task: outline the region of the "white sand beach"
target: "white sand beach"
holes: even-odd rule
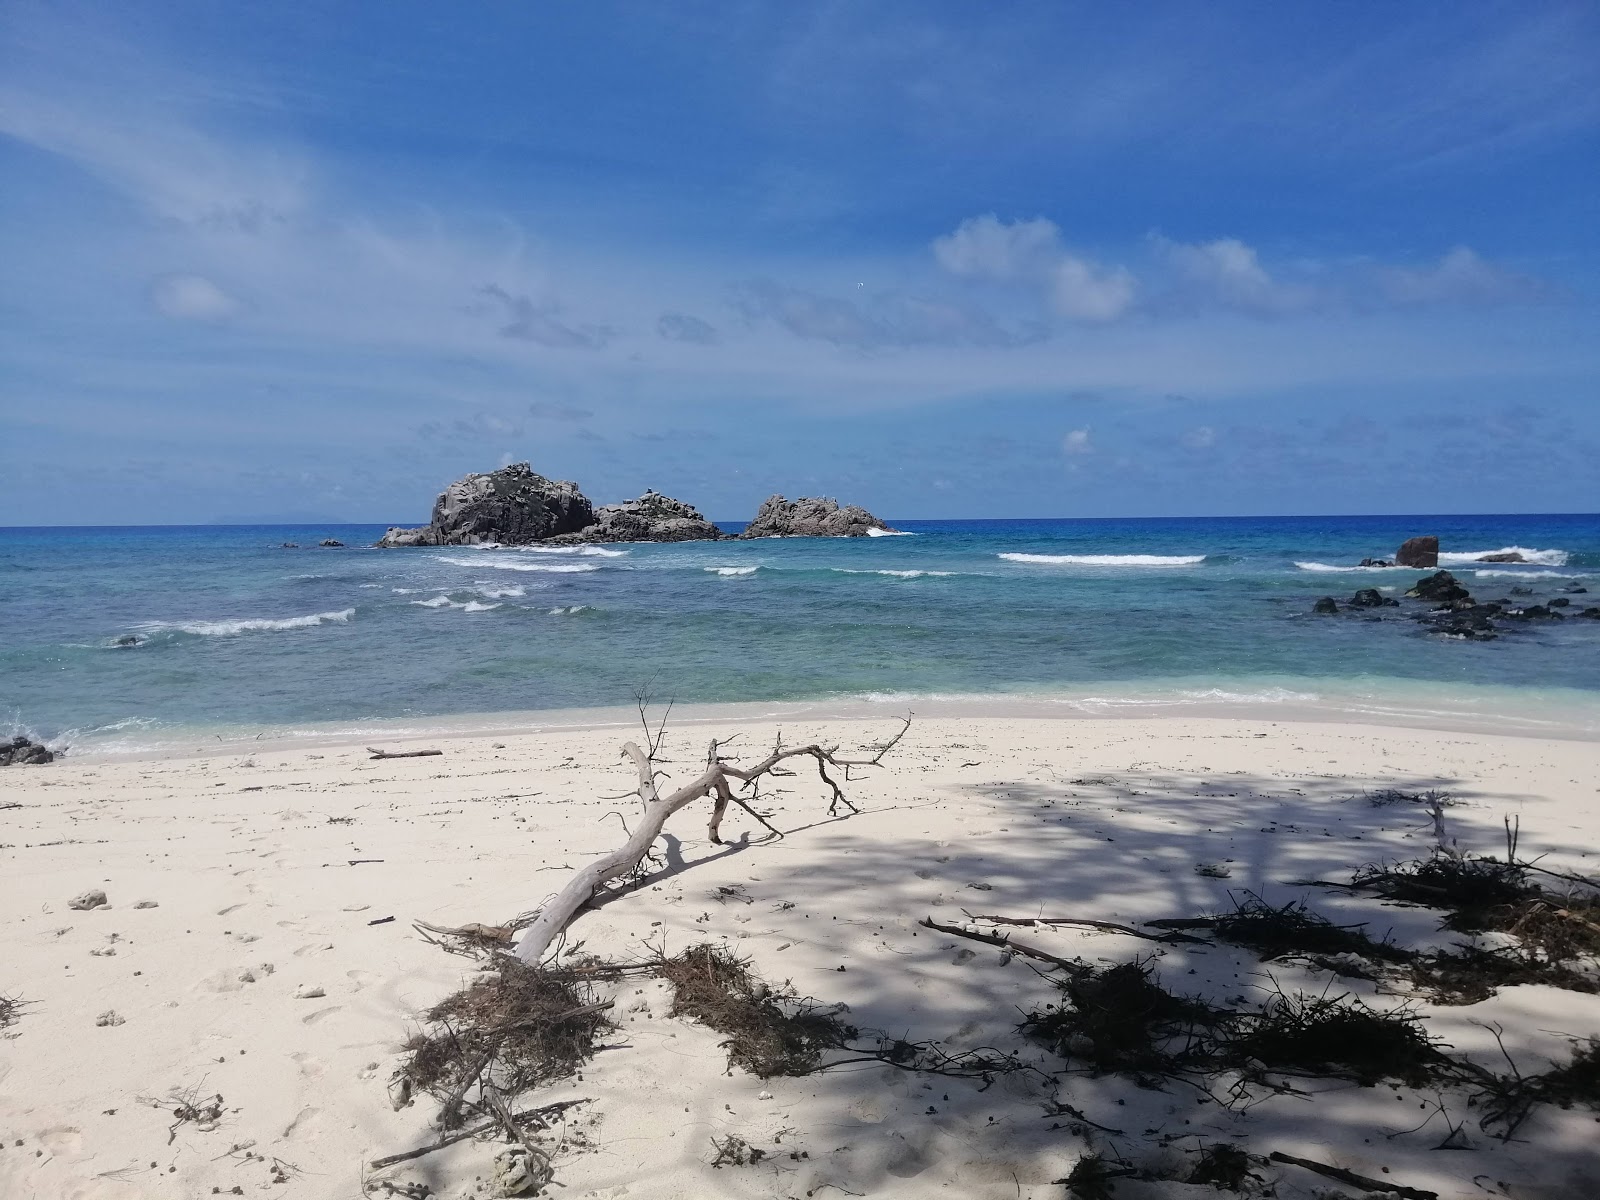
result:
[[[1600,752],[1592,742],[1320,723],[1173,718],[1146,720],[947,718],[917,720],[885,763],[844,785],[860,815],[829,819],[824,788],[803,768],[762,788],[781,841],[735,809],[712,846],[700,803],[669,821],[659,877],[576,918],[565,951],[629,961],[711,940],[737,949],[766,980],[847,1009],[851,1025],[956,1051],[992,1045],[1042,1069],[982,1082],[910,1073],[873,1061],[797,1078],[760,1079],[728,1067],[716,1032],[668,1013],[667,984],[643,979],[604,987],[617,1027],[582,1072],[525,1101],[581,1100],[551,1136],[560,1197],[638,1198],[866,1196],[1041,1200],[1066,1194],[1061,1181],[1088,1150],[1170,1177],[1205,1142],[1282,1152],[1450,1198],[1497,1196],[1549,1200],[1600,1195],[1600,1116],[1541,1105],[1508,1144],[1484,1133],[1459,1092],[1299,1079],[1296,1094],[1259,1093],[1230,1107],[1191,1087],[1143,1088],[1127,1076],[1082,1074],[1016,1031],[1023,1014],[1053,999],[1042,964],[918,925],[984,915],[1076,917],[1126,924],[1219,912],[1248,890],[1426,949],[1462,940],[1438,929],[1439,913],[1289,881],[1345,879],[1360,864],[1425,855],[1434,832],[1416,807],[1370,805],[1370,789],[1449,790],[1448,832],[1468,851],[1500,852],[1505,816],[1520,819],[1522,857],[1570,870],[1600,871]],[[367,1194],[485,1196],[498,1142],[469,1140],[375,1172],[371,1160],[429,1144],[437,1104],[425,1097],[392,1111],[386,1087],[421,1013],[480,974],[477,963],[427,943],[411,922],[497,924],[536,907],[576,866],[619,843],[638,806],[617,729],[423,738],[388,748],[439,748],[441,756],[372,761],[363,746],[268,743],[249,753],[75,761],[0,771],[0,993],[24,1002],[0,1039],[0,1196],[22,1200],[249,1195],[348,1200]],[[1093,964],[1153,956],[1166,987],[1227,1002],[1278,987],[1404,1003],[1375,984],[1227,946],[1164,945],[1116,933],[1042,926],[1017,930],[1030,944]],[[1600,1029],[1600,995],[1523,984],[1471,1006],[1416,1005],[1431,1033],[1488,1068],[1506,1069],[1493,1029],[1522,1073],[1544,1071]],[[784,740],[862,745],[894,732],[894,720],[786,724]],[[1258,1168],[1279,1198],[1358,1194],[1358,1190],[1290,1164]],[[664,767],[681,781],[699,772],[709,729],[669,727]],[[753,1165],[713,1167],[713,1140],[733,1133],[765,1154]],[[1218,1195],[1207,1185],[1127,1180],[1117,1197]],[[175,1096],[222,1097],[218,1121],[174,1121]],[[772,744],[774,724],[729,724],[745,755]],[[109,903],[79,912],[68,901],[97,888]],[[1459,1123],[1459,1148],[1437,1149]]]

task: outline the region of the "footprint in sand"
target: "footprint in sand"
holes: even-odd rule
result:
[[[80,1130],[76,1127],[65,1125],[49,1127],[40,1131],[37,1139],[51,1154],[63,1157],[76,1155],[82,1148],[82,1139]]]
[[[302,1024],[313,1025],[319,1023],[325,1018],[342,1010],[342,1005],[333,1005],[313,1012],[302,1018]]]
[[[302,1126],[307,1125],[321,1112],[318,1108],[311,1106],[303,1107],[292,1121],[284,1128],[281,1135],[283,1139],[292,1139]]]
[[[220,909],[217,913],[218,916],[226,916],[244,907],[246,902],[240,902]]]
[[[353,991],[358,992],[379,981],[382,977],[373,972],[360,969],[354,969],[346,972],[347,977],[353,982]]]
[[[313,1079],[322,1077],[326,1070],[325,1063],[311,1055],[301,1052],[296,1052],[289,1056],[297,1065],[302,1076]]]

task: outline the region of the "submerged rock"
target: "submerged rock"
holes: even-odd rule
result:
[[[1333,597],[1322,597],[1315,602],[1312,612],[1320,614],[1330,614],[1339,612],[1337,603]]]
[[[1437,536],[1412,537],[1404,542],[1396,553],[1394,562],[1397,566],[1435,569],[1438,565],[1439,544]]]
[[[700,540],[717,540],[733,536],[723,532],[691,505],[648,489],[644,494],[636,499],[595,509],[594,523],[577,532],[559,535],[548,540],[558,544],[614,542],[670,542]]]
[[[342,548],[345,544],[341,541],[332,538],[328,538],[319,541],[319,547],[326,548]]]
[[[1383,596],[1376,588],[1364,588],[1354,593],[1348,603],[1350,607],[1367,608],[1393,606],[1399,606],[1397,600]]]
[[[1508,552],[1488,554],[1478,557],[1475,561],[1483,563],[1514,564],[1522,564],[1528,561],[1521,553],[1514,552]]]
[[[573,481],[552,481],[532,471],[530,464],[523,461],[486,473],[472,473],[450,484],[437,498],[429,525],[415,529],[391,528],[377,544],[382,547],[463,545],[490,542],[518,545],[544,541],[556,536],[579,532],[595,522],[593,506]]]
[[[755,517],[738,536],[745,539],[800,536],[821,537],[866,536],[871,529],[888,530],[887,524],[861,507],[853,505],[842,506],[832,498],[800,498],[790,502],[776,493],[763,502]]]

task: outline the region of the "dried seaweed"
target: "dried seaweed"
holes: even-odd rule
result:
[[[1215,919],[1215,932],[1220,939],[1255,950],[1266,960],[1290,955],[1319,956],[1351,954],[1381,962],[1396,963],[1408,960],[1414,953],[1387,941],[1375,941],[1364,932],[1364,925],[1338,926],[1310,910],[1303,902],[1292,901],[1281,906],[1273,906],[1254,893],[1245,892],[1243,901],[1237,901],[1233,912],[1220,915]]]
[[[1377,1010],[1349,993],[1333,997],[1277,992],[1271,995],[1261,1009],[1244,1019],[1226,1047],[1226,1055],[1238,1065],[1345,1078],[1367,1085],[1392,1078],[1417,1087],[1443,1078],[1451,1064],[1409,1005]]]
[[[858,1031],[838,1020],[836,1008],[819,1006],[788,991],[771,989],[750,970],[749,962],[720,947],[703,942],[672,958],[662,958],[655,969],[673,988],[672,1016],[689,1016],[724,1035],[729,1064],[761,1077],[805,1075],[819,1068],[826,1051],[845,1048]]]

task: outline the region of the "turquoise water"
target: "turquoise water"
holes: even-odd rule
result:
[[[1530,624],[1491,642],[1463,643],[1426,635],[1410,620],[1312,617],[1312,601],[1368,585],[1403,590],[1421,572],[1343,570],[1363,557],[1389,555],[1407,535],[1437,532],[1447,553],[1472,554],[1519,546],[1536,564],[1509,567],[1453,566],[1477,597],[1495,599],[1522,585],[1545,597],[1575,587],[1574,608],[1600,603],[1600,518],[1585,516],[1435,517],[903,522],[911,536],[576,548],[371,550],[382,526],[0,529],[0,723],[84,747],[212,727],[277,726],[629,704],[640,684],[687,703],[1019,694],[1113,703],[1119,698],[1313,701],[1331,695],[1460,704],[1478,710],[1567,712],[1579,728],[1593,728],[1600,709],[1600,621]],[[317,549],[321,538],[338,537],[348,548]]]

